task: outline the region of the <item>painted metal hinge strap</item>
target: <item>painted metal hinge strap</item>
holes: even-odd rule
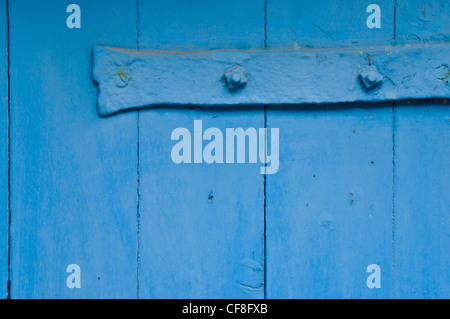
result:
[[[441,43],[395,47],[375,47],[359,49],[304,49],[289,51],[216,51],[194,53],[139,51],[101,47],[94,47],[94,63],[93,76],[99,87],[98,108],[101,115],[105,116],[124,110],[155,105],[197,105],[201,106],[302,104],[309,103],[335,103],[365,101],[369,102],[407,99],[450,98],[450,43]]]

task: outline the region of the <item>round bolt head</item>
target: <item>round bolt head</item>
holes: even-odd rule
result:
[[[231,82],[236,85],[237,84],[241,83],[242,77],[241,79],[241,74],[237,72],[233,72],[231,76]]]
[[[114,78],[115,83],[117,87],[123,88],[127,86],[130,79],[130,77],[127,72],[123,71],[118,71]]]
[[[371,83],[372,83],[376,82],[377,78],[376,74],[374,72],[370,72],[367,76],[367,81]]]
[[[364,89],[369,90],[381,84],[383,80],[383,76],[378,72],[377,68],[373,65],[369,67],[360,72],[359,77],[360,80],[362,85],[363,85]]]

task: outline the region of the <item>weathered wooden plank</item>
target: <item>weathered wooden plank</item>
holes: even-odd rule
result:
[[[396,104],[395,113],[395,235],[395,296],[401,298],[450,298],[450,275],[448,268],[450,261],[450,209],[448,201],[450,190],[450,109],[447,100],[439,102],[429,101]]]
[[[335,1],[322,0],[292,1],[285,1],[267,0],[267,29],[268,49],[288,48],[294,46],[322,48],[337,47],[359,47],[379,45],[386,45],[393,36],[394,24],[394,0],[362,1],[341,0]],[[373,3],[379,4],[381,11],[381,28],[368,29],[366,22],[368,15],[367,7]]]
[[[437,101],[430,100],[414,102],[395,103],[395,256],[395,272],[394,276],[395,296],[401,298],[450,298],[450,274],[448,270],[450,263],[450,208],[449,204],[450,184],[450,109],[447,100]],[[443,40],[447,41],[450,37],[449,2],[444,0],[432,1],[414,1],[398,0],[397,5],[397,35],[400,41],[406,41],[413,43],[438,41]]]
[[[7,298],[8,267],[8,217],[9,213],[8,208],[8,81],[7,42],[7,19],[6,0],[1,0],[0,3],[0,164],[0,250],[0,299]]]
[[[81,9],[81,29],[69,29],[66,25],[68,2],[55,1],[32,2],[19,0],[10,2],[11,32],[12,194],[12,298],[93,298],[136,297],[137,286],[136,269],[136,164],[137,116],[131,113],[115,118],[106,119],[99,117],[96,106],[97,90],[92,78],[92,48],[97,45],[133,46],[136,42],[136,5],[125,1],[76,1]],[[81,268],[81,289],[69,289],[66,284],[66,269],[69,264],[78,264]]]
[[[450,42],[450,24],[449,20],[450,6],[450,2],[445,0],[398,0],[396,12],[396,41],[400,43],[408,43],[415,44],[419,43],[446,42]]]
[[[254,164],[174,164],[171,159],[171,150],[176,141],[171,141],[171,134],[174,129],[184,127],[192,131],[194,120],[202,120],[204,129],[215,126],[225,132],[225,128],[247,127],[264,128],[264,112],[262,107],[231,111],[192,109],[186,107],[179,109],[165,107],[141,111],[139,143],[140,153],[140,263],[139,278],[140,296],[144,298],[259,298],[264,296],[264,250],[263,179],[259,167]],[[262,49],[264,41],[264,0],[239,1],[231,5],[229,1],[172,1],[168,2],[139,0],[139,41],[141,49],[184,50],[237,49]]]
[[[267,298],[368,298],[389,297],[391,293],[391,259],[392,243],[391,239],[392,207],[392,104],[363,105],[358,104],[322,105],[319,109],[310,107],[284,108],[267,107],[267,127],[280,127],[280,172],[267,176]],[[269,1],[267,15],[268,26],[267,41],[271,49],[283,48],[294,42],[314,47],[351,46],[366,44],[388,45],[393,35],[393,13],[394,1],[381,1],[380,5],[384,11],[381,29],[368,29],[365,23],[367,17],[366,8],[369,3],[349,1],[328,2],[322,1]],[[369,289],[366,284],[367,276],[366,269],[371,263],[381,266],[381,289]]]
[[[391,201],[392,164],[391,126],[392,120],[389,104],[382,108],[369,108],[359,105],[324,106],[319,110],[312,108],[301,108],[277,110],[270,109],[268,113],[268,127],[283,127],[280,131],[280,172],[267,177],[267,293],[269,298],[342,298],[389,297],[391,258]],[[369,289],[366,285],[366,267],[371,264],[378,264],[382,270],[382,289]]]

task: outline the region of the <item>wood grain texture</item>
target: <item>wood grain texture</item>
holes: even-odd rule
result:
[[[450,191],[450,110],[447,101],[436,102],[432,101],[417,101],[410,103],[396,104],[395,113],[395,269],[395,295],[400,298],[450,298],[450,275],[448,268],[450,261],[450,208],[448,202],[448,195]]]
[[[12,298],[94,298],[137,297],[136,260],[136,158],[136,113],[124,114],[120,117],[104,119],[98,115],[96,107],[97,89],[92,79],[92,49],[95,45],[136,46],[136,5],[123,1],[76,1],[81,8],[81,29],[67,29],[66,22],[68,1],[47,1],[33,2],[16,0],[10,2],[11,27],[12,131]],[[81,289],[70,289],[66,286],[67,266],[74,263],[81,267]]]
[[[448,202],[450,191],[450,112],[448,100],[435,101],[434,100],[395,103],[395,266],[395,296],[402,298],[450,298],[450,274],[448,270],[450,263],[450,207]],[[449,2],[444,0],[433,1],[407,0],[397,0],[397,35],[399,41],[412,43],[446,41],[450,38]]]
[[[227,110],[208,110],[184,107],[180,109],[162,108],[141,111],[139,143],[140,153],[140,266],[139,277],[140,297],[148,298],[262,298],[264,294],[264,217],[263,178],[259,171],[259,164],[173,164],[170,155],[175,141],[170,140],[172,131],[179,127],[185,127],[192,131],[194,119],[203,120],[203,128],[214,127],[224,130],[228,127],[259,128],[264,127],[264,112],[262,108],[246,108]],[[228,1],[149,1],[139,0],[139,43],[141,49],[185,50],[234,49],[264,49],[264,1],[258,0],[239,1],[232,4]]]
[[[302,47],[328,48],[333,47],[361,47],[377,45],[387,45],[392,41],[394,26],[394,0],[361,1],[341,0],[327,0],[287,1],[267,0],[267,44],[269,49],[289,48],[296,44]],[[366,20],[369,15],[366,11],[367,5],[374,3],[380,5],[382,21],[380,29],[369,29],[366,24]]]
[[[441,42],[449,42],[450,38],[450,23],[449,19],[450,9],[450,2],[445,0],[397,0],[396,17],[396,41],[400,43],[410,43],[414,44],[418,43]]]
[[[268,127],[281,127],[280,157],[280,171],[275,175],[267,176],[267,282],[268,298],[363,298],[386,297],[390,296],[391,243],[392,123],[392,117],[388,103],[382,108],[372,108],[359,104],[334,107],[329,106],[278,110],[271,109],[268,113]],[[366,266],[377,263],[382,269],[382,289],[368,289],[366,285]]]
[[[366,104],[307,106],[280,110],[274,107],[267,107],[267,127],[280,127],[280,172],[267,178],[267,298],[385,298],[391,296],[392,214],[392,104],[384,103],[371,106]],[[394,1],[381,1],[383,16],[382,29],[368,29],[365,22],[367,16],[366,7],[370,2],[337,1],[332,4],[324,1],[269,1],[267,15],[267,42],[271,49],[283,48],[290,43],[315,47],[349,47],[363,45],[386,45],[390,43],[393,35]],[[381,267],[382,289],[369,289],[366,285],[366,267],[371,264],[377,264]]]
[[[0,299],[7,298],[8,264],[8,221],[9,217],[8,202],[8,80],[7,41],[7,15],[6,0],[1,0],[0,3]]]

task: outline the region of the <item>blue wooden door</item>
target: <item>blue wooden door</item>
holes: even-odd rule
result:
[[[248,105],[207,107],[200,105],[158,105],[101,117],[98,111],[99,89],[93,78],[93,47],[100,46],[149,51],[153,54],[237,50],[241,52],[308,50],[336,48],[342,52],[375,46],[382,48],[409,45],[447,43],[450,34],[449,5],[446,0],[376,0],[381,9],[381,28],[367,28],[367,7],[374,1],[268,0],[222,1],[76,0],[81,10],[81,28],[66,27],[68,1],[48,1],[2,0],[0,11],[0,158],[0,278],[0,297],[18,298],[424,298],[450,296],[450,265],[449,204],[450,112],[447,99],[438,99],[320,104]],[[194,131],[194,121],[201,120],[204,128],[279,128],[279,172],[264,176],[253,163],[219,164],[195,163],[179,165],[171,161],[172,131],[181,127]],[[67,266],[77,264],[81,270],[81,287],[72,289],[67,286]],[[381,268],[381,288],[367,288],[368,266],[374,264]],[[319,87],[325,92],[340,85],[324,77]],[[179,68],[166,69],[164,76],[176,78]],[[207,101],[214,97],[206,91],[200,96]],[[370,64],[381,63],[366,56]]]

